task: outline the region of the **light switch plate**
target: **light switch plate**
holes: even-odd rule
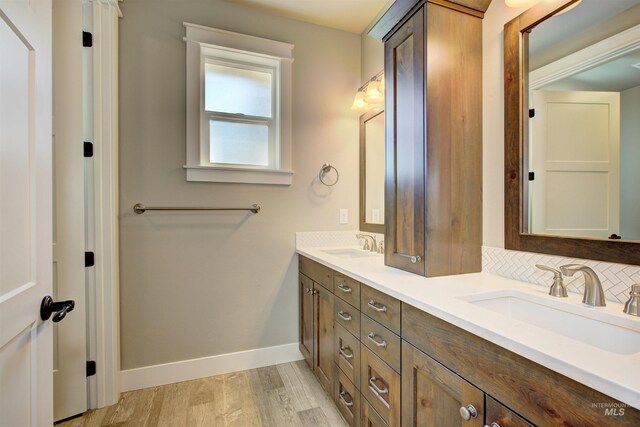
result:
[[[349,221],[348,216],[348,209],[340,209],[339,223],[342,224],[348,224]]]

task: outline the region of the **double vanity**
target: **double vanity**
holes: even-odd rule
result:
[[[344,238],[334,246],[320,247],[306,244],[305,232],[298,234],[300,301],[300,346],[308,363],[349,424],[353,426],[508,426],[593,425],[640,426],[640,318],[623,314],[621,304],[608,303],[606,307],[585,306],[580,295],[571,293],[566,299],[550,296],[546,288],[484,273],[431,278],[420,277],[385,265],[382,256],[359,248],[353,232],[353,246],[344,246]]]

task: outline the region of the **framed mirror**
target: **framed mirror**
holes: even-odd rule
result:
[[[587,0],[551,0],[540,2],[504,26],[505,84],[505,247],[509,249],[640,265],[640,161],[640,0],[621,0],[614,2]]]
[[[385,173],[384,164],[385,149],[384,138],[384,111],[377,111],[373,110],[360,116],[360,230],[377,233],[384,233],[384,177]]]

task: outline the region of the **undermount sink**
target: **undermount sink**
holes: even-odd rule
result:
[[[359,249],[349,248],[341,248],[339,249],[327,249],[322,251],[326,253],[340,258],[359,258],[374,257],[379,254]]]
[[[476,306],[493,312],[505,317],[505,320],[511,319],[519,321],[609,352],[624,355],[630,355],[640,352],[640,322],[631,318],[627,319],[598,309],[570,302],[554,299],[550,296],[539,296],[511,290],[506,290],[458,297]]]

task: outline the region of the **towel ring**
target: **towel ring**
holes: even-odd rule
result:
[[[339,180],[339,173],[337,169],[329,163],[324,163],[326,164],[323,164],[318,175],[319,179],[324,185],[329,186],[334,186]],[[332,169],[335,171],[336,175],[335,181],[333,183],[329,183],[324,180],[326,174],[332,170]]]

